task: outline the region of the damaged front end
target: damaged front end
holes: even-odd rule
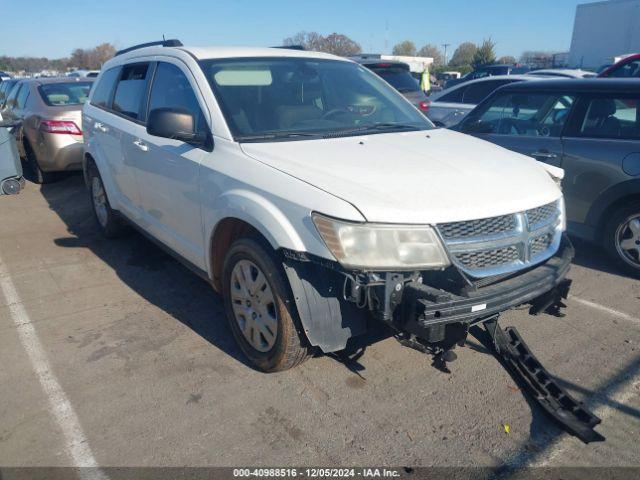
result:
[[[484,325],[491,338],[494,353],[515,379],[549,414],[567,430],[585,442],[598,441],[605,439],[593,429],[600,421],[558,385],[531,352],[514,328],[501,329],[497,320],[503,311],[525,306],[532,315],[543,313],[560,316],[572,282],[566,278],[575,250],[566,236],[562,235],[556,252],[545,261],[518,271],[474,279],[454,265],[442,271],[365,273],[344,271],[336,264],[286,252],[284,264],[307,336],[312,344],[327,352],[345,348],[347,340],[366,331],[366,317],[373,317],[392,328],[401,344],[433,356],[435,367],[448,372],[448,363],[455,359],[454,347],[464,344],[471,326]]]

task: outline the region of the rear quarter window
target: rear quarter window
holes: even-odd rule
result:
[[[94,87],[93,95],[91,100],[91,104],[102,108],[111,108],[110,102],[111,96],[120,72],[120,67],[115,67],[106,71]]]
[[[142,101],[146,91],[148,72],[150,71],[149,64],[133,64],[124,66],[117,85],[113,101],[112,110],[132,119],[139,120],[141,115]]]

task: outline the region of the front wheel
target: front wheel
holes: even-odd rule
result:
[[[612,215],[606,226],[605,231],[604,245],[609,254],[617,261],[618,265],[629,273],[635,276],[640,276],[640,202],[634,202],[625,207],[621,208]]]
[[[223,292],[226,314],[233,334],[238,344],[253,366],[262,371],[271,372],[286,370],[299,365],[308,357],[309,353],[304,336],[298,327],[297,310],[289,292],[288,283],[273,251],[254,239],[244,238],[235,242],[231,247],[225,259],[223,273]]]

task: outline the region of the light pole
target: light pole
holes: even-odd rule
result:
[[[442,44],[442,46],[444,50],[444,64],[446,67],[447,63],[447,48],[451,45],[448,43],[444,43],[446,44]]]

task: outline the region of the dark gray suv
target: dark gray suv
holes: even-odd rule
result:
[[[640,108],[640,81],[631,79],[587,79],[583,80],[550,80],[516,83],[500,88],[474,109],[455,129],[473,135],[564,169],[565,176],[562,182],[566,203],[569,232],[586,240],[601,243],[622,267],[636,275],[640,275]]]

